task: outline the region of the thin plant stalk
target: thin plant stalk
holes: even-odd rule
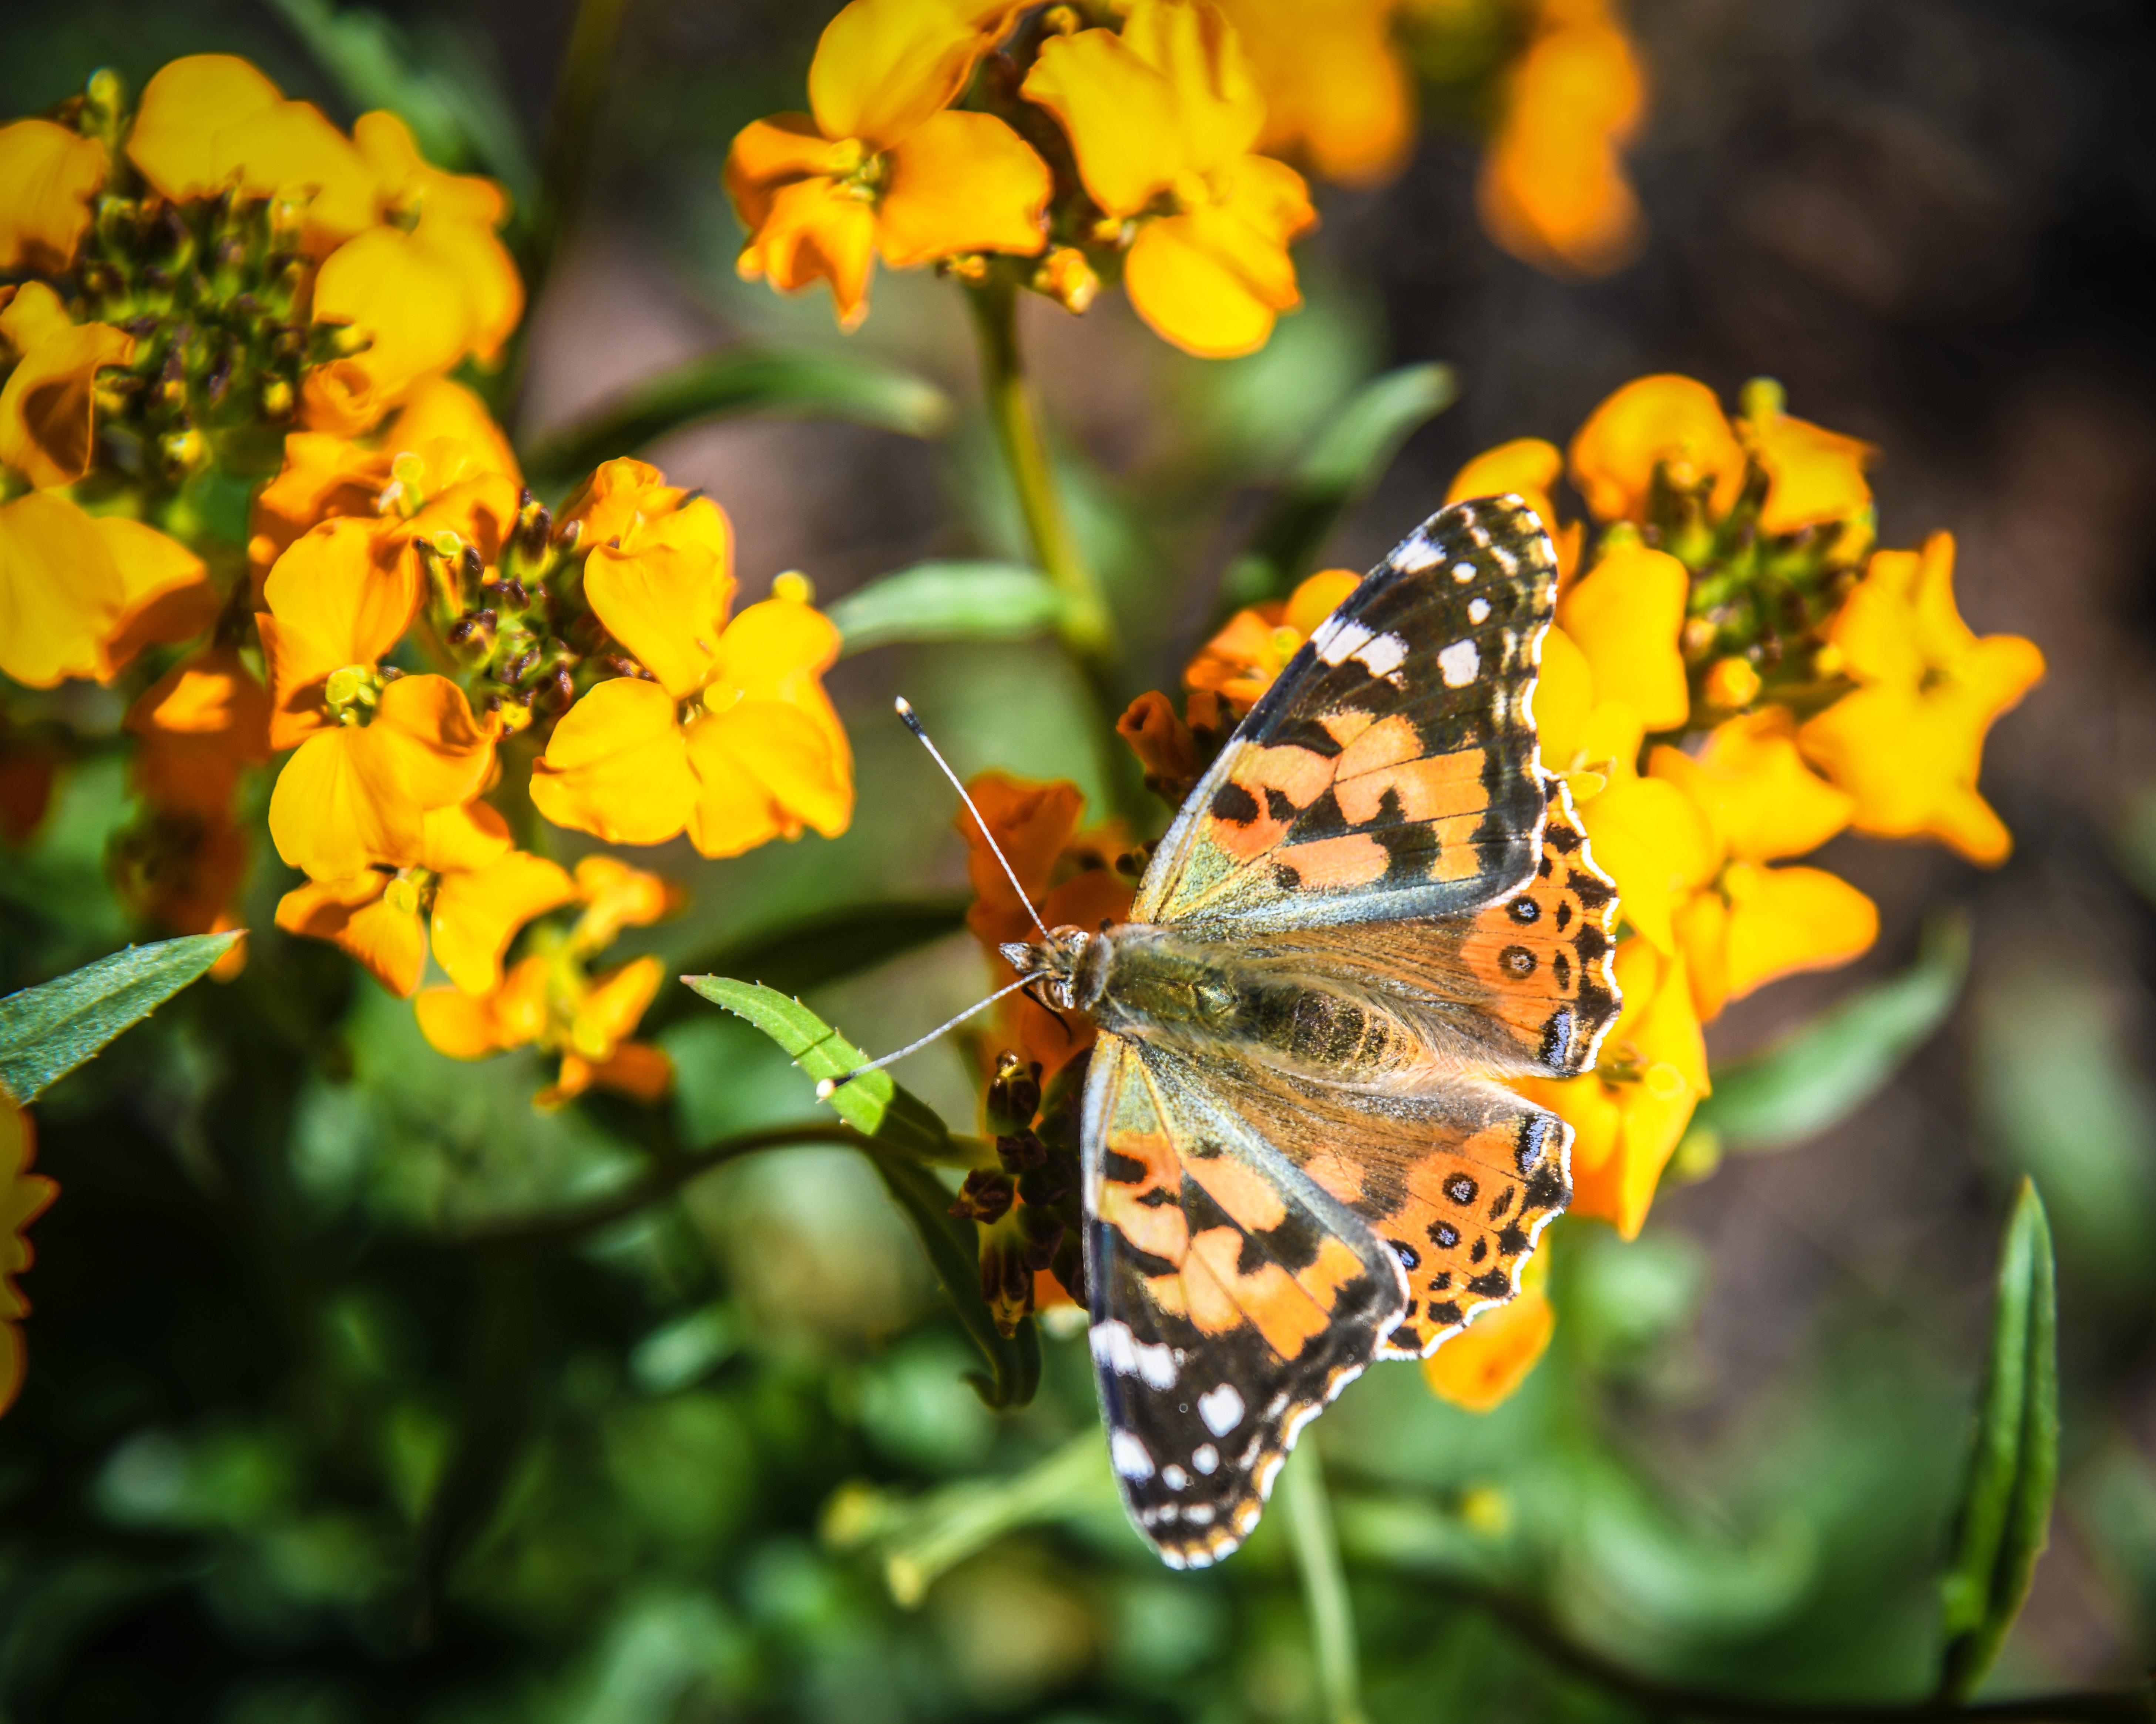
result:
[[[1301,1459],[1284,1469],[1279,1491],[1310,1619],[1314,1653],[1327,1724],[1365,1724],[1359,1694],[1359,1660],[1353,1611],[1319,1454],[1312,1435],[1305,1433]]]

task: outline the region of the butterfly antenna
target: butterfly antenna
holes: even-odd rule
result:
[[[909,729],[931,755],[956,790],[974,819],[986,844],[1003,869],[1028,914],[1045,940],[1054,940],[1016,875],[1014,867],[998,846],[966,788],[927,734],[911,705],[902,695],[895,700],[895,709]]]
[[[965,1009],[934,1030],[894,1052],[852,1069],[836,1079],[826,1078],[817,1083],[816,1097],[819,1101],[826,1100],[839,1088],[856,1078],[893,1063],[931,1044],[984,1008],[1028,984],[1033,977],[1023,977]]]

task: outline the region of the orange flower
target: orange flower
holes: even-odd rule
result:
[[[125,726],[142,740],[131,768],[135,785],[155,807],[210,817],[228,813],[241,770],[270,759],[269,695],[233,647],[212,645],[199,649],[175,666],[130,707]]]
[[[685,830],[701,854],[729,856],[809,828],[834,837],[849,824],[852,806],[851,752],[819,680],[839,652],[837,629],[805,601],[782,592],[727,621],[733,591],[729,523],[715,505],[665,485],[656,469],[622,459],[602,466],[569,517],[583,521],[585,597],[597,616],[654,679],[620,677],[597,684],[561,719],[531,781],[533,803],[549,820],[618,843],[659,844]]]
[[[1576,572],[1584,531],[1584,522],[1560,526],[1553,490],[1563,469],[1563,457],[1555,446],[1540,439],[1522,438],[1502,444],[1469,461],[1455,475],[1445,495],[1446,504],[1503,495],[1517,495],[1537,511],[1556,549],[1561,583],[1568,582]]]
[[[962,254],[994,251],[1034,254],[1046,244],[1042,216],[1052,187],[1048,167],[1013,129],[996,116],[949,108],[1014,8],[1004,0],[852,0],[824,30],[808,79],[812,115],[787,114],[753,123],[736,137],[725,168],[725,184],[749,237],[739,258],[740,275],[790,293],[828,280],[843,327],[855,328],[865,316],[872,259],[880,251],[887,267],[906,268]]]
[[[1732,506],[1744,483],[1746,454],[1712,391],[1693,379],[1662,373],[1628,382],[1599,405],[1573,438],[1568,454],[1573,480],[1598,521],[1645,522],[1649,495],[1657,469],[1666,469],[1668,482],[1681,490],[1711,483],[1709,509],[1718,516]]]
[[[479,998],[449,988],[427,990],[418,997],[417,1013],[423,1032],[438,1049],[456,1059],[477,1059],[527,1044],[562,1056],[557,1081],[535,1096],[535,1105],[551,1110],[595,1086],[613,1089],[646,1101],[656,1101],[672,1085],[672,1063],[663,1049],[628,1039],[660,986],[664,967],[654,956],[639,958],[594,981],[587,978],[580,965],[562,961],[566,946],[527,957],[511,969],[498,990]]]
[[[1548,1294],[1549,1245],[1546,1236],[1521,1272],[1519,1291],[1508,1304],[1483,1311],[1470,1325],[1423,1361],[1422,1367],[1428,1387],[1440,1398],[1474,1413],[1490,1413],[1517,1389],[1548,1347],[1555,1326],[1555,1311]]]
[[[1024,95],[1053,111],[1069,136],[1086,191],[1108,218],[1131,231],[1123,278],[1134,309],[1162,338],[1200,357],[1231,357],[1263,346],[1280,312],[1297,308],[1301,297],[1286,245],[1317,220],[1301,176],[1272,159],[1251,153],[1265,128],[1265,105],[1234,29],[1214,7],[1191,0],[1134,0],[1119,33],[1095,28],[1046,40],[1024,85]]]
[[[568,875],[553,862],[516,850],[500,813],[482,803],[433,811],[425,817],[418,861],[394,873],[369,869],[341,881],[306,884],[284,896],[276,919],[285,931],[336,943],[393,993],[408,997],[419,986],[429,934],[434,957],[455,986],[470,994],[487,994],[502,984],[502,958],[516,931],[534,917],[572,900],[577,894]]]
[[[280,857],[320,882],[345,880],[377,864],[398,868],[418,860],[425,813],[470,801],[481,788],[493,765],[494,733],[475,721],[463,691],[445,677],[384,672],[377,663],[399,639],[421,602],[418,574],[372,524],[337,518],[313,529],[280,557],[264,586],[268,612],[256,617],[271,675],[271,747],[298,749],[280,772],[271,798],[268,824]]]
[[[1257,147],[1274,155],[1301,155],[1323,177],[1345,184],[1371,185],[1389,178],[1404,165],[1415,138],[1415,84],[1390,43],[1390,23],[1398,0],[1338,0],[1318,8],[1302,0],[1218,0],[1222,11],[1236,30],[1265,104],[1265,120]]]
[[[75,250],[90,221],[90,202],[106,177],[110,164],[102,144],[45,119],[28,119],[0,127],[0,274],[63,273],[72,264]]]
[[[54,1200],[59,1189],[53,1179],[31,1172],[36,1140],[30,1116],[0,1090],[0,1413],[13,1404],[24,1378],[26,1357],[20,1324],[32,1307],[13,1279],[32,1265],[34,1254],[23,1232]]]
[[[1932,535],[1921,552],[1876,552],[1864,576],[1829,628],[1829,650],[1858,687],[1803,726],[1796,739],[1804,753],[1855,800],[1854,827],[1884,837],[1933,836],[1983,865],[1997,865],[2011,852],[2011,835],[1976,788],[1987,730],[2044,674],[2044,656],[2031,642],[2010,634],[1977,638],[1958,614],[1953,592],[1954,539],[1944,532]]]
[[[1185,670],[1185,683],[1191,690],[1215,694],[1240,711],[1255,704],[1317,625],[1358,587],[1361,578],[1349,570],[1322,570],[1302,581],[1286,603],[1276,601],[1240,611],[1210,639]]]
[[[1604,275],[1634,260],[1643,242],[1638,200],[1625,174],[1622,151],[1644,116],[1647,98],[1634,45],[1604,0],[1543,0],[1537,35],[1507,75],[1502,118],[1484,158],[1477,194],[1483,226],[1494,240],[1513,255],[1555,275],[1584,276]]]
[[[991,772],[973,779],[967,787],[985,823],[1045,923],[1052,927],[1067,924],[1089,929],[1127,917],[1135,892],[1134,881],[1114,865],[1132,847],[1120,822],[1078,832],[1085,798],[1075,785],[1065,780],[1040,782]],[[1016,972],[1000,957],[1001,944],[1038,936],[1033,921],[968,812],[962,807],[954,822],[968,846],[968,875],[976,898],[968,914],[968,928],[983,946],[998,987],[1016,980]],[[1015,996],[1000,1003],[994,1045],[986,1049],[989,1070],[1006,1047],[1051,1073],[1091,1044],[1095,1031],[1086,1018],[1055,1013],[1029,998]]]

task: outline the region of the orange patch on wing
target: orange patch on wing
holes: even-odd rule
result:
[[[1185,1168],[1190,1178],[1203,1188],[1228,1216],[1247,1232],[1261,1234],[1280,1225],[1286,1218],[1286,1205],[1274,1183],[1247,1163],[1225,1155],[1191,1160]]]
[[[1296,1281],[1328,1312],[1336,1301],[1339,1290],[1363,1272],[1363,1264],[1353,1249],[1339,1239],[1329,1237],[1322,1242],[1317,1259],[1296,1274]]]
[[[1289,1361],[1297,1357],[1311,1337],[1324,1331],[1328,1321],[1328,1306],[1319,1304],[1278,1262],[1266,1262],[1246,1275],[1237,1270],[1243,1238],[1234,1228],[1217,1228],[1194,1236],[1183,1280],[1192,1296],[1192,1319],[1204,1327],[1197,1309],[1199,1287],[1208,1273],[1232,1306],[1240,1310],[1280,1358]]]
[[[1322,1188],[1337,1199],[1352,1206],[1361,1200],[1363,1184],[1362,1169],[1355,1162],[1329,1152],[1322,1152],[1303,1164],[1302,1171]]]
[[[1269,810],[1267,790],[1278,790],[1299,813],[1314,803],[1331,784],[1335,762],[1308,749],[1292,744],[1270,747],[1251,747],[1235,765],[1230,780],[1251,795],[1260,812],[1249,824],[1239,824],[1213,818],[1207,824],[1215,843],[1240,861],[1250,861],[1279,844],[1292,819],[1276,818]]]
[[[1443,838],[1430,871],[1432,880],[1449,881],[1473,877],[1483,865],[1481,854],[1471,842],[1473,833],[1471,826],[1455,838]],[[1468,824],[1465,818],[1460,824]]]
[[[1343,815],[1353,824],[1362,824],[1375,818],[1388,791],[1396,793],[1402,813],[1409,821],[1419,822],[1481,813],[1488,807],[1488,792],[1482,782],[1486,752],[1476,747],[1439,755],[1380,763],[1352,774],[1344,768],[1353,748],[1342,757],[1342,767],[1334,788]]]
[[[1111,1182],[1102,1182],[1098,1204],[1100,1218],[1119,1232],[1138,1251],[1173,1262],[1182,1261],[1188,1244],[1188,1223],[1180,1207],[1173,1203],[1151,1204],[1141,1201],[1132,1188]]]
[[[1382,877],[1389,864],[1389,854],[1373,836],[1358,834],[1290,845],[1279,852],[1276,860],[1296,871],[1301,885],[1306,888],[1345,889],[1364,885]]]
[[[1373,715],[1355,709],[1346,709],[1322,715],[1318,721],[1344,752],[1375,722]]]

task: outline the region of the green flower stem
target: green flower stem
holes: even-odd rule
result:
[[[1115,645],[1112,621],[1095,577],[1087,567],[1055,486],[1037,409],[1026,378],[1016,330],[1016,285],[993,272],[986,280],[968,289],[980,352],[986,403],[1040,562],[1064,602],[1059,632],[1069,648],[1091,669],[1099,670],[1113,658]]]
[[[1280,1487],[1281,1503],[1310,1616],[1314,1650],[1327,1724],[1364,1724],[1359,1695],[1359,1661],[1352,1607],[1319,1454],[1312,1434],[1304,1434],[1301,1459],[1284,1468]]]

